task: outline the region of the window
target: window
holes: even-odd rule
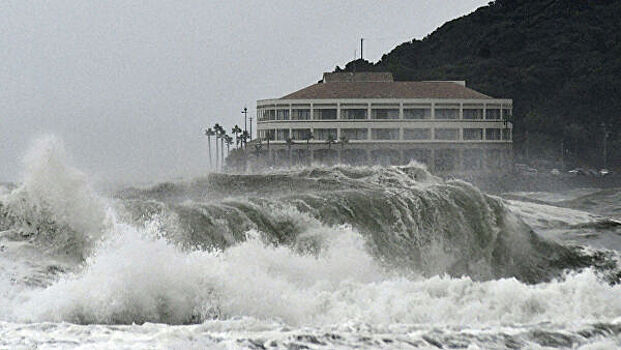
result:
[[[341,118],[344,119],[354,120],[358,119],[367,119],[367,109],[341,109]]]
[[[341,135],[345,137],[350,140],[364,140],[368,139],[368,129],[364,128],[344,128],[346,129],[341,129]]]
[[[314,129],[314,136],[316,140],[327,140],[330,134],[331,136],[332,134],[333,139],[337,140],[337,129]]]
[[[483,119],[483,109],[464,109],[463,112],[463,119],[474,120]]]
[[[502,139],[505,140],[510,140],[512,139],[511,134],[511,129],[507,128],[503,129],[502,130]]]
[[[427,128],[404,128],[403,131],[403,136],[404,140],[427,140],[431,139],[431,129]]]
[[[435,111],[435,119],[443,119],[450,120],[459,119],[459,105],[437,105]]]
[[[434,130],[435,135],[435,139],[438,140],[458,140],[459,138],[459,129],[455,128],[438,128]]]
[[[371,112],[371,119],[399,119],[399,109],[373,109]]]
[[[483,140],[483,129],[481,128],[464,128],[463,131],[463,139],[466,140]]]
[[[399,138],[399,129],[372,129],[372,139],[375,140],[398,140]]]
[[[450,171],[455,170],[456,166],[457,155],[455,150],[446,149],[442,150],[436,150],[435,153],[434,163],[436,171]]]
[[[489,128],[487,128],[485,132],[486,134],[486,140],[500,140],[501,138],[501,129]]]
[[[310,120],[310,109],[293,109],[292,112],[291,120]]]
[[[270,130],[259,130],[259,137],[264,140],[270,139],[268,140],[274,140],[275,133],[273,129],[268,129]]]
[[[280,110],[276,110],[276,120],[289,120],[289,110],[279,109]]]
[[[292,129],[292,134],[291,138],[294,140],[306,140],[309,136],[311,132],[310,129]]]
[[[430,119],[431,117],[431,112],[430,108],[408,108],[403,110],[403,113],[404,119],[408,119],[412,120],[419,119]]]
[[[290,137],[289,134],[289,129],[277,129],[276,132],[276,140],[280,141],[284,141]]]
[[[275,110],[271,109],[269,110],[265,110],[265,113],[264,120],[275,120]]]
[[[335,109],[317,109],[313,110],[313,119],[316,120],[336,120],[337,118],[337,110]]]
[[[500,109],[498,108],[494,108],[492,109],[486,109],[485,113],[485,119],[490,120],[499,120],[500,118]]]

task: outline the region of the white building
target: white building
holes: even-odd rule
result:
[[[394,81],[391,73],[339,73],[325,73],[322,81],[277,99],[258,100],[257,105],[257,123],[258,137],[271,162],[283,165],[316,162],[333,163],[338,161],[356,164],[404,164],[413,159],[427,164],[430,170],[440,173],[446,172],[497,171],[505,168],[511,160],[512,126],[507,120],[512,112],[512,100],[493,98],[468,88],[464,81]],[[334,144],[327,141],[331,138],[338,141]]]

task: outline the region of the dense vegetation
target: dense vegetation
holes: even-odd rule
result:
[[[469,87],[495,97],[514,98],[515,154],[524,161],[547,159],[550,164],[560,159],[563,144],[568,165],[604,166],[604,132],[609,134],[606,142],[608,167],[621,167],[621,36],[621,0],[496,0],[470,14],[447,23],[423,39],[401,44],[375,64],[360,60],[349,62],[344,69],[348,71],[376,70],[392,72],[397,80],[466,80]]]

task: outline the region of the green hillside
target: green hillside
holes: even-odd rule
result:
[[[559,160],[563,143],[569,165],[604,166],[604,129],[609,133],[606,144],[608,167],[619,167],[621,163],[621,29],[621,1],[561,0],[497,0],[466,16],[450,21],[422,40],[415,40],[401,44],[375,64],[360,60],[347,63],[345,70],[375,70],[392,72],[397,80],[466,80],[470,87],[495,97],[514,98],[515,147],[518,158]]]

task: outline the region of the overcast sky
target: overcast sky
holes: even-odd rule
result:
[[[319,1],[155,1],[124,0],[90,1],[14,1],[0,1],[0,181],[19,180],[21,158],[33,140],[42,135],[53,134],[62,139],[76,166],[101,181],[143,182],[200,175],[207,171],[206,140],[200,130],[219,121],[229,129],[235,124],[243,124],[241,110],[246,104],[254,117],[257,99],[279,97],[318,81],[323,73],[352,60],[358,49],[360,36],[365,38],[365,58],[374,62],[401,42],[423,37],[448,20],[464,15],[485,4],[489,0]]]

